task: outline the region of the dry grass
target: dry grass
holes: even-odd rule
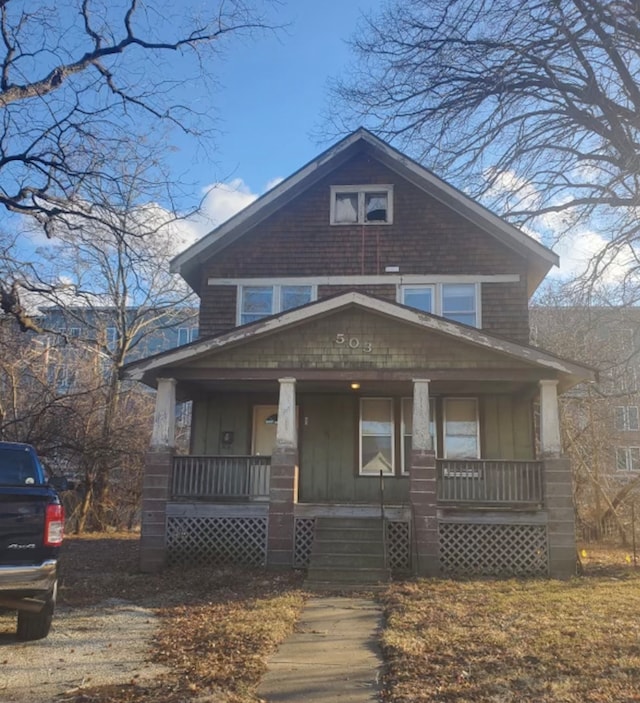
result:
[[[155,576],[137,572],[138,539],[134,534],[107,534],[68,539],[64,547],[60,599],[63,604],[79,606],[95,604],[109,598],[120,598],[156,609],[162,619],[161,630],[155,641],[151,658],[172,667],[169,675],[144,686],[132,681],[129,685],[87,688],[68,701],[76,703],[177,703],[196,699],[205,700],[209,696],[218,703],[249,703],[257,701],[254,691],[266,667],[266,657],[292,631],[304,602],[304,594],[300,589],[300,576],[293,574],[273,574],[262,571],[230,568],[220,569],[168,570]]]
[[[394,585],[382,598],[388,625],[383,635],[383,648],[387,664],[384,686],[384,703],[406,703],[422,701],[459,703],[476,702],[514,703],[523,701],[539,703],[621,703],[640,700],[640,574],[629,565],[628,553],[587,548],[582,560],[586,576],[567,582],[540,580],[519,580],[421,581]]]
[[[587,547],[581,559],[585,576],[568,582],[537,580],[418,581],[395,584],[379,596],[388,622],[381,637],[386,663],[383,694],[385,703],[439,702],[456,703],[623,703],[640,700],[640,572],[634,568],[629,551]],[[137,538],[129,534],[70,538],[65,546],[61,600],[68,605],[86,605],[117,597],[155,608],[164,622],[151,656],[171,667],[171,674],[153,683],[86,689],[72,703],[185,703],[189,701],[224,703],[256,703],[255,688],[264,671],[266,656],[292,631],[304,601],[298,576],[232,569],[171,570],[152,576],[137,573]]]

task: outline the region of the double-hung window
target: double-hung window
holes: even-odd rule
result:
[[[198,338],[198,327],[183,327],[178,329],[178,346],[181,346],[197,340]]]
[[[394,415],[393,400],[389,398],[362,398],[360,410],[360,474],[365,475],[379,475],[380,471],[388,475],[394,473]]]
[[[477,326],[477,317],[476,284],[442,284],[442,291],[441,313],[443,317],[465,324],[472,326]]]
[[[478,459],[480,455],[479,430],[477,398],[445,398],[443,405],[444,416],[443,423],[444,457],[452,459]]]
[[[619,431],[636,431],[640,430],[640,421],[639,417],[638,406],[617,406],[615,409],[615,428]]]
[[[622,472],[634,472],[640,470],[640,447],[616,447],[616,470]]]
[[[391,224],[393,217],[393,187],[389,185],[376,185],[331,186],[330,223],[334,225],[363,224]]]
[[[240,287],[238,321],[241,325],[256,321],[262,318],[303,305],[315,300],[317,294],[314,285],[245,285]]]
[[[426,312],[436,314],[451,320],[472,326],[478,326],[479,322],[478,306],[479,286],[474,283],[468,283],[454,284],[443,283],[441,284],[419,285],[402,285],[401,290],[401,302],[405,305]]]

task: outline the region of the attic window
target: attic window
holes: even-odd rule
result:
[[[356,186],[331,186],[330,222],[335,225],[356,224],[388,224],[392,223],[393,203],[393,187],[389,185],[361,185]]]

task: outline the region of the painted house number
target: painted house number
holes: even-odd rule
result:
[[[353,350],[360,349],[369,354],[373,350],[371,341],[362,341],[357,337],[348,336],[343,333],[337,333],[334,342],[338,345],[345,345]]]

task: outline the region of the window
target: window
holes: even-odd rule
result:
[[[356,186],[331,186],[330,223],[335,225],[346,224],[388,224],[392,223],[393,205],[393,187],[389,185],[360,185]]]
[[[616,450],[616,470],[622,472],[634,472],[640,470],[640,447],[618,447]]]
[[[413,308],[438,315],[454,321],[473,326],[479,327],[478,301],[480,297],[479,292],[479,284],[471,283],[465,284],[439,284],[408,286],[402,286],[400,299],[403,304]]]
[[[105,340],[107,348],[111,351],[114,351],[116,348],[118,340],[118,335],[116,327],[107,327],[105,331]]]
[[[403,287],[402,291],[403,297],[402,302],[406,305],[425,312],[434,313],[434,286],[418,286],[416,287]]]
[[[412,441],[413,403],[413,398],[402,398],[402,405],[401,431],[402,435],[402,473],[407,474],[410,468]],[[434,402],[432,398],[430,401],[430,431],[433,448],[437,455],[437,434],[435,428],[435,421]]]
[[[362,398],[360,405],[360,473],[364,475],[379,475],[380,471],[388,475],[394,473],[394,436],[393,401],[389,398]]]
[[[640,428],[640,420],[637,406],[619,406],[615,408],[615,429],[619,431],[638,431]]]
[[[476,288],[475,284],[443,284],[442,289],[442,316],[460,323],[476,326]]]
[[[253,322],[268,316],[306,304],[316,299],[317,295],[316,287],[311,285],[266,285],[262,286],[240,286],[238,324],[245,324]]]
[[[475,459],[480,458],[478,411],[476,398],[446,398],[444,402],[444,427],[443,431],[444,443],[444,457],[452,459]]]
[[[197,327],[192,327],[188,328],[178,328],[178,346],[181,346],[197,340],[199,331]]]

